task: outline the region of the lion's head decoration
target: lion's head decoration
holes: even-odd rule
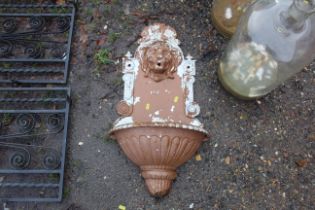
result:
[[[175,30],[170,27],[163,24],[155,24],[144,29],[141,35],[142,37],[139,41],[140,45],[136,53],[136,57],[138,57],[140,61],[140,66],[141,70],[145,72],[145,77],[148,77],[157,82],[167,79],[172,79],[174,78],[173,74],[177,71],[177,68],[181,62],[183,58],[182,52],[178,45],[179,45],[179,41],[176,38],[176,34]]]

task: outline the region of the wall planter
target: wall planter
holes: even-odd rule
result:
[[[147,187],[151,195],[161,197],[167,194],[171,188],[172,182],[176,177],[176,168],[187,161],[193,156],[200,146],[202,142],[208,138],[208,134],[199,120],[195,118],[200,112],[200,106],[194,101],[193,88],[195,69],[195,62],[191,56],[184,57],[183,53],[179,47],[179,42],[176,38],[176,33],[174,29],[163,24],[155,24],[145,28],[142,33],[139,41],[139,45],[133,58],[129,51],[123,60],[124,99],[117,104],[117,111],[121,116],[115,123],[110,133],[118,142],[124,152],[135,164],[139,166]]]

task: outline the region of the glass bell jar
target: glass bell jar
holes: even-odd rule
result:
[[[228,38],[231,38],[234,33],[235,32],[241,16],[245,11],[247,7],[253,0],[214,0],[212,8],[211,16],[213,24],[219,33]]]
[[[229,44],[221,60],[218,73],[219,79],[224,87],[235,96],[245,99],[254,99],[266,95],[284,81],[296,73],[300,71],[314,60],[315,56],[315,0],[258,0],[247,8],[246,12],[241,19],[236,32]]]

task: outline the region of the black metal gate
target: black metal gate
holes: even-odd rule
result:
[[[66,83],[68,74],[70,50],[74,23],[75,8],[73,4],[65,5],[39,5],[17,4],[13,5],[5,4],[0,4],[0,82],[37,83]]]
[[[62,197],[67,131],[69,107],[69,88],[2,88],[0,91],[0,154],[0,198],[4,201],[60,201]]]
[[[46,88],[47,84],[67,84],[72,35],[74,26],[75,6],[71,3],[66,5],[30,4],[0,4],[0,201],[4,202],[11,201],[33,201],[54,202],[62,200],[64,171],[70,100],[70,90],[66,87],[52,87]],[[24,87],[35,84],[42,87]]]

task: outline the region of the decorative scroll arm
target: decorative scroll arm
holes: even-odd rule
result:
[[[134,101],[133,93],[134,85],[135,78],[138,67],[136,59],[133,58],[130,52],[128,52],[123,59],[123,67],[124,95],[124,99],[118,103],[116,107],[117,113],[123,116],[129,116],[132,114]]]
[[[183,81],[186,94],[185,107],[186,107],[185,110],[187,116],[193,118],[199,115],[200,111],[200,107],[194,100],[194,96],[193,85],[195,81],[195,72],[196,74],[195,66],[195,62],[189,54],[183,62],[184,67],[183,65],[184,70],[183,75]]]

